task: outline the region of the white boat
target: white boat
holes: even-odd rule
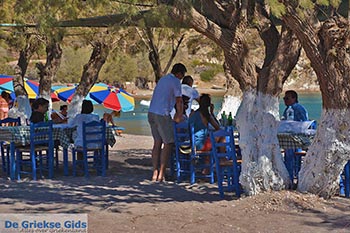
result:
[[[150,102],[152,101],[148,100],[141,100],[140,103],[140,105],[148,107],[150,106]]]

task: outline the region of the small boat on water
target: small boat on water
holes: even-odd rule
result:
[[[150,102],[152,101],[148,100],[141,100],[140,103],[140,105],[148,107],[150,106]]]

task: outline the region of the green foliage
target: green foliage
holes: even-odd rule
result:
[[[91,50],[91,49],[87,48],[75,49],[72,47],[64,47],[60,69],[59,69],[55,79],[54,82],[66,83],[79,82],[80,78],[81,78],[83,69],[83,65],[87,62],[90,56]]]
[[[135,59],[131,57],[127,54],[120,54],[118,55],[113,56],[115,57],[110,57],[105,64],[102,69],[99,76],[99,80],[103,82],[110,83],[121,82],[132,81],[138,76],[137,67],[136,59]]]
[[[271,10],[272,14],[278,18],[282,17],[281,16],[285,14],[285,7],[282,3],[281,4],[279,0],[267,0],[267,4],[271,7]]]
[[[219,73],[223,72],[223,68],[222,65],[209,63],[201,63],[203,64],[201,65],[206,67],[205,70],[200,73],[200,79],[204,82],[210,82],[214,77],[216,75]]]
[[[300,6],[304,9],[312,9],[314,5],[313,1],[309,0],[300,0],[299,3]]]

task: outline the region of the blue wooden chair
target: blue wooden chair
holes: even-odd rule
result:
[[[240,197],[241,192],[241,188],[239,182],[239,176],[241,168],[237,160],[236,153],[236,148],[234,142],[234,138],[232,128],[227,130],[221,130],[213,132],[210,132],[210,136],[212,145],[212,153],[214,157],[215,162],[216,172],[217,179],[219,192],[221,197],[224,198],[224,191],[235,191],[236,196]]]
[[[185,177],[189,177],[192,173],[193,167],[191,163],[191,149],[192,151],[191,144],[191,139],[189,126],[187,121],[179,123],[174,122],[174,126],[175,150],[175,162],[174,164],[174,159],[171,159],[171,165],[170,169],[174,172],[176,173],[177,182],[181,182]],[[175,168],[171,167],[175,164]]]
[[[349,198],[350,196],[350,159],[346,164],[343,171],[340,175],[340,182],[339,186],[340,190],[340,195],[345,195],[346,198]]]
[[[188,125],[187,121],[179,123],[174,123],[175,150],[176,161],[176,165],[175,170],[178,183],[179,182],[186,178],[189,178],[191,184],[195,183],[196,179],[203,178],[209,178],[210,183],[214,183],[214,160],[210,152],[204,152],[196,150],[195,144],[194,125]],[[202,173],[205,168],[210,172],[207,175]],[[208,162],[206,162],[206,158],[210,158]]]
[[[10,158],[9,151],[9,147],[10,143],[7,141],[1,141],[0,144],[0,149],[2,161],[2,170],[8,175],[10,175],[10,171],[9,156]],[[19,126],[21,125],[21,121],[20,117],[16,118],[6,118],[2,120],[0,120],[0,126],[4,127],[7,126]]]
[[[21,178],[21,174],[28,174],[32,176],[33,180],[37,180],[37,172],[38,170],[41,178],[44,170],[48,172],[48,178],[53,178],[53,165],[54,149],[52,121],[48,122],[32,123],[30,125],[30,144],[25,146],[16,146],[16,167],[17,177],[19,181]]]
[[[104,176],[106,175],[106,154],[105,150],[106,140],[106,123],[103,121],[99,122],[94,120],[93,122],[87,123],[83,122],[83,147],[78,147],[76,146],[72,148],[73,174],[73,176],[77,176],[77,171],[79,170],[83,171],[85,177],[89,177],[89,168],[94,168],[99,175]],[[82,155],[82,160],[78,160],[78,153]]]

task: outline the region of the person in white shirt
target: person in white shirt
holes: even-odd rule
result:
[[[193,78],[189,75],[187,75],[183,78],[181,87],[182,93],[182,95],[188,96],[190,98],[188,107],[186,110],[186,114],[188,118],[192,110],[192,108],[191,108],[193,100],[197,100],[195,101],[199,102],[199,96],[200,98],[198,91],[196,90],[192,87],[194,82]]]
[[[99,116],[93,113],[93,105],[91,101],[89,100],[83,100],[81,114],[77,114],[72,120],[70,123],[70,127],[77,127],[77,129],[73,134],[74,145],[77,147],[82,147],[83,145],[83,122],[88,123],[92,122],[93,121],[99,121]],[[81,159],[81,155],[78,154],[78,160]]]

